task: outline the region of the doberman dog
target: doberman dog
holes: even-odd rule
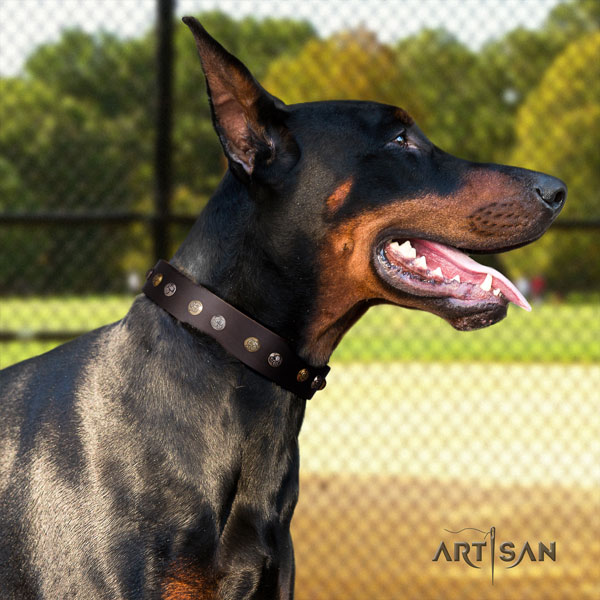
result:
[[[180,321],[143,294],[123,319],[2,372],[0,592],[1,598],[96,599],[285,599],[293,596],[294,565],[289,526],[298,495],[298,437],[307,402],[231,355],[216,338]],[[487,326],[505,317],[509,301],[527,309],[527,302],[507,278],[469,258],[468,253],[492,253],[519,247],[541,237],[563,206],[567,189],[559,179],[519,168],[470,162],[448,155],[430,142],[403,109],[370,101],[332,101],[287,105],[263,89],[245,66],[212,38],[194,18],[184,18],[194,35],[206,79],[214,125],[229,163],[222,182],[170,263],[177,271],[285,339],[299,358],[315,368],[324,366],[341,337],[372,304],[387,303],[434,312],[462,331]]]

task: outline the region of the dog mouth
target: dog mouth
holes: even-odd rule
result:
[[[462,251],[442,243],[421,239],[400,239],[394,238],[382,243],[377,253],[378,270],[386,282],[397,290],[411,295],[435,299],[433,312],[439,313],[458,329],[472,329],[489,325],[504,317],[509,301],[530,312],[531,307],[523,295],[509,279],[496,270],[478,263]]]

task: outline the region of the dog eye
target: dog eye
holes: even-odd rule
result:
[[[395,142],[400,145],[405,146],[407,143],[407,139],[406,132],[401,132],[395,137],[394,142]]]

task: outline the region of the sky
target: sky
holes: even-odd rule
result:
[[[339,30],[362,26],[376,32],[382,41],[390,42],[412,34],[424,27],[444,27],[458,37],[462,42],[475,49],[487,41],[501,36],[508,31],[517,27],[537,28],[542,24],[548,13],[561,0],[178,0],[176,13],[179,17],[217,8],[235,17],[253,15],[259,18],[270,17],[291,17],[309,20],[323,37]],[[124,37],[137,36],[150,28],[155,17],[155,0],[0,0],[0,75],[13,75],[19,72],[28,54],[40,44],[58,39],[65,28],[80,28],[88,32],[107,30]]]

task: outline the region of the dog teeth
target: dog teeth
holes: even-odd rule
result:
[[[410,241],[406,240],[403,244],[399,245],[395,243],[398,247],[397,250],[401,256],[408,259],[412,259],[416,258],[416,249],[411,245]]]
[[[427,265],[425,256],[419,256],[414,262],[414,266],[421,269],[425,270],[427,269]]]
[[[496,288],[493,290],[493,294],[496,296],[499,296],[501,292],[500,289]]]
[[[441,279],[445,278],[444,277],[440,267],[437,267],[436,269],[432,271],[432,275],[433,277],[437,277]]]
[[[454,276],[451,280],[451,281],[455,281],[459,283],[461,283],[461,280],[459,275],[458,274]]]
[[[492,276],[488,273],[485,278],[483,282],[483,283],[480,284],[481,289],[485,291],[490,291],[492,286]]]

